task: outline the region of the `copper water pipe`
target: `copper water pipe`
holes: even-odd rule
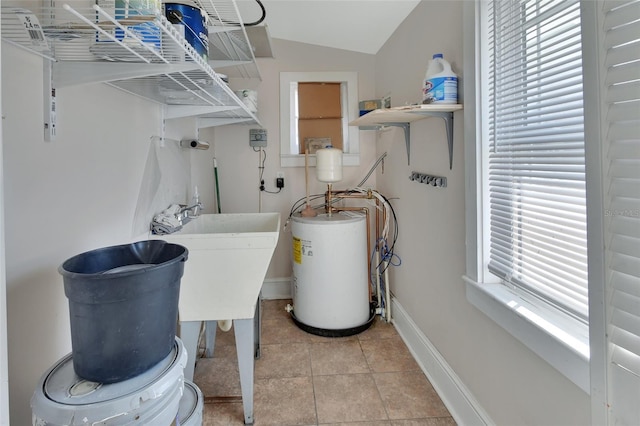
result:
[[[367,230],[367,257],[368,271],[367,276],[370,277],[371,271],[371,261],[369,255],[371,252],[370,229],[370,222],[369,209],[366,207],[343,207],[337,208],[331,206],[334,194],[338,198],[371,199],[375,199],[376,205],[376,231],[376,249],[380,251],[380,247],[378,247],[378,240],[381,232],[380,227],[379,208],[380,210],[380,200],[372,195],[372,190],[368,189],[366,194],[346,190],[332,191],[332,187],[330,183],[328,183],[328,188],[325,194],[325,209],[330,216],[332,212],[345,211],[364,211],[365,213]],[[386,223],[386,211],[382,209],[382,223]],[[372,297],[371,288],[369,284],[369,278],[367,278],[369,294],[369,301]]]
[[[331,202],[334,195],[338,198],[346,198],[369,199],[375,199],[376,205],[376,242],[381,232],[381,225],[379,216],[380,204],[380,200],[372,195],[372,190],[368,189],[366,194],[362,194],[362,193],[344,190],[338,191],[331,191],[329,187],[329,189],[325,195],[326,205],[326,209],[328,213],[331,209],[335,212],[337,209],[331,207]],[[382,223],[386,223],[386,211],[382,209]]]
[[[328,189],[325,194],[326,210],[329,216],[330,216],[332,212],[347,211],[364,211],[366,219],[367,243],[367,262],[368,266],[367,277],[370,277],[371,269],[371,265],[369,255],[371,251],[370,228],[370,217],[368,207],[343,207],[337,208],[331,206],[332,200],[332,195],[334,194],[338,195],[338,198],[350,198],[367,199],[374,198],[372,195],[372,191],[369,189],[366,195],[361,193],[355,193],[347,191],[332,191],[330,182],[328,185]],[[368,284],[369,294],[369,299],[371,302],[371,288]],[[376,241],[377,239],[378,230],[376,225]],[[369,278],[367,278],[367,283],[369,283]],[[376,213],[376,222],[377,220],[377,211]]]

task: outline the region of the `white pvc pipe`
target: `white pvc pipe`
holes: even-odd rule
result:
[[[380,256],[379,249],[380,248],[376,247],[376,258],[375,267],[376,287],[377,301],[377,305],[380,309],[382,307],[381,303],[382,299],[381,298],[380,275],[378,271],[378,266],[380,263]]]
[[[230,330],[232,325],[232,320],[219,320],[218,319],[217,324],[221,331],[226,332]]]
[[[390,262],[385,262],[385,274],[384,272],[385,277],[384,280],[385,280],[386,310],[386,318],[388,323],[392,322],[391,321],[391,313],[390,292],[390,285],[388,277],[388,263]]]

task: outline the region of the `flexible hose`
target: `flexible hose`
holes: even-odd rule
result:
[[[261,9],[261,17],[255,21],[246,23],[246,22],[241,23],[236,21],[232,21],[223,19],[218,16],[212,16],[221,22],[226,24],[238,26],[242,25],[245,27],[255,26],[261,23],[265,20],[266,16],[266,12],[265,8],[263,4],[260,0],[254,0]],[[202,9],[201,5],[198,6]]]
[[[366,181],[377,167],[383,159],[387,156],[387,152],[384,152],[377,160],[371,168],[363,180],[357,185],[355,186],[360,187],[366,182]]]

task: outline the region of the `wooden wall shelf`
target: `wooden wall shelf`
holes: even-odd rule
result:
[[[352,126],[365,127],[369,130],[373,125],[377,130],[389,126],[400,127],[404,129],[408,163],[410,165],[410,123],[430,117],[439,117],[445,120],[449,153],[449,163],[450,169],[452,168],[453,152],[453,113],[463,109],[462,104],[426,104],[373,110],[348,124]]]

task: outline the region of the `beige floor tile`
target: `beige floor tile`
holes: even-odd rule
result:
[[[240,380],[237,359],[234,357],[225,357],[215,358],[201,358],[198,362],[194,374],[194,382],[200,389],[204,396],[237,396],[241,395]]]
[[[280,299],[276,300],[264,300],[262,303],[262,319],[289,319],[290,315],[285,309],[287,305],[292,303],[291,299]]]
[[[345,374],[368,373],[369,369],[365,358],[359,343],[357,340],[349,340],[345,341],[340,341],[321,343],[312,343],[308,346],[311,357],[311,367],[314,376],[320,375]]]
[[[261,345],[261,357],[255,362],[255,379],[295,377],[311,375],[311,368],[309,350],[309,345],[302,343],[295,343],[291,344]]]
[[[391,425],[390,421],[366,421],[362,422],[349,422],[343,423],[345,422],[335,423],[330,423],[322,424],[324,423],[319,423],[319,425],[342,426],[391,426]]]
[[[388,419],[371,374],[350,374],[348,375],[314,376],[313,380],[316,403],[316,407],[319,423],[331,423],[365,421],[382,420]]]
[[[213,356],[215,358],[237,358],[237,354],[235,345],[221,345],[215,344]]]
[[[281,426],[290,425],[317,425],[315,411],[312,380],[310,376],[305,377],[260,379],[256,380],[254,391],[254,417],[256,426],[267,425]]]
[[[397,331],[393,325],[387,322],[378,316],[374,320],[371,326],[366,330],[358,335],[358,339],[361,341],[365,341],[375,340],[398,337]]]
[[[261,342],[263,345],[274,344],[307,343],[310,341],[310,335],[297,327],[290,318],[280,318],[276,319],[263,319],[262,324],[262,337]]]
[[[456,426],[456,422],[454,421],[452,417],[434,417],[430,418],[421,419],[403,420],[395,420],[391,422],[391,426]]]
[[[203,426],[237,426],[244,425],[244,416],[242,403],[217,403],[213,404],[205,404],[203,412]]]
[[[255,365],[254,408],[255,425],[296,426],[326,425],[341,426],[452,426],[456,424],[413,358],[393,326],[378,317],[369,329],[355,336],[331,338],[309,334],[298,328],[284,308],[291,300],[262,301],[262,336],[261,357]],[[214,359],[199,359],[194,380],[205,396],[240,397],[241,393],[233,329],[226,333],[217,329]],[[242,402],[216,402],[204,405],[203,426],[232,426],[244,424]]]
[[[371,371],[376,372],[390,372],[419,370],[419,367],[415,360],[400,337],[395,337],[391,338],[374,340],[365,340],[360,342],[364,354]]]
[[[379,373],[373,374],[377,388],[382,398],[385,407],[390,419],[420,419],[430,417],[443,417],[450,416],[450,414],[429,382],[422,372],[414,372]]]

